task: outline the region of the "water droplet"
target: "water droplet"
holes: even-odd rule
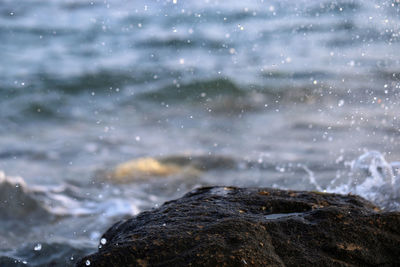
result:
[[[338,101],[338,107],[342,107],[344,104],[344,100],[342,99]]]
[[[90,260],[86,260],[86,266],[89,266],[91,264]]]
[[[107,242],[106,238],[101,238],[100,243],[103,245],[105,245]]]
[[[42,249],[42,245],[39,243],[35,245],[34,248],[35,251],[40,251]]]

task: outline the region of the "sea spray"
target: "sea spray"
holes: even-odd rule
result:
[[[399,170],[400,162],[388,162],[383,155],[383,154],[377,151],[368,151],[363,154],[354,160],[345,163],[350,169],[344,180],[340,178],[340,183],[336,184],[334,179],[331,184],[327,187],[326,191],[331,192],[345,194],[357,194],[371,201],[385,209],[392,210],[397,210],[400,206],[399,200],[400,178]]]

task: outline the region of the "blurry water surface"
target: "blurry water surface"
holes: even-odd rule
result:
[[[160,204],[200,185],[272,186],[282,188],[329,191],[360,194],[386,209],[399,209],[399,197],[400,119],[399,93],[400,85],[400,2],[379,0],[305,1],[188,1],[139,1],[34,0],[30,1],[0,0],[0,171],[0,248],[0,265],[15,266],[26,263],[33,266],[73,264],[77,257],[96,248],[100,234],[115,221]],[[134,166],[151,170],[122,182],[108,178],[117,165],[136,158]],[[174,167],[173,171],[159,174],[164,163]]]

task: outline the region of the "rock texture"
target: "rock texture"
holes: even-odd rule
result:
[[[289,191],[260,188],[209,187],[195,190],[176,200],[168,202],[159,208],[151,211],[144,212],[133,218],[116,223],[102,237],[99,251],[80,260],[76,266],[258,266],[400,266],[400,212],[383,212],[367,201],[357,196],[295,191]]]

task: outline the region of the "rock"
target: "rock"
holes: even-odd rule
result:
[[[120,164],[115,168],[114,173],[110,176],[115,180],[120,181],[124,181],[130,178],[140,179],[141,178],[151,176],[167,176],[177,174],[182,171],[177,165],[171,164],[164,164],[158,160],[151,158],[139,158]]]
[[[188,177],[199,177],[203,171],[207,171],[209,170],[233,168],[237,167],[237,162],[232,158],[221,156],[184,155],[177,155],[175,156],[169,156],[157,158],[146,157],[133,159],[129,161],[117,165],[112,172],[105,174],[106,180],[116,183],[128,183],[133,181],[147,179],[157,177],[165,177],[174,176],[187,178]],[[100,172],[98,176],[102,177],[104,175]]]
[[[151,211],[144,212],[130,219],[116,223],[102,236],[99,251],[80,260],[76,266],[154,266],[342,266],[400,266],[400,212],[382,212],[371,203],[358,196],[296,191],[288,191],[265,188],[208,187],[195,190],[176,200],[167,202],[159,208]]]
[[[0,217],[3,222],[8,221],[13,221],[13,224],[17,221],[21,222],[26,229],[26,224],[36,224],[37,222],[50,221],[53,217],[52,215],[36,197],[35,199],[35,192],[29,189],[24,180],[20,177],[11,177],[7,176],[2,172],[0,170]]]

